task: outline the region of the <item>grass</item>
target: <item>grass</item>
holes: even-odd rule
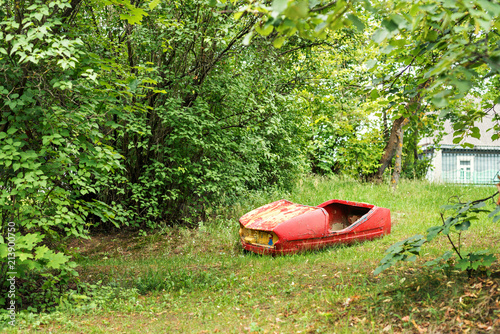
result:
[[[118,333],[361,333],[370,332],[406,333],[463,332],[492,332],[500,330],[499,281],[495,273],[489,277],[483,274],[470,279],[462,272],[443,273],[430,270],[422,265],[424,261],[434,258],[450,248],[446,239],[440,238],[424,246],[422,258],[415,263],[404,263],[375,277],[372,273],[387,248],[394,243],[439,224],[440,207],[456,194],[464,199],[485,198],[497,190],[493,187],[453,186],[403,180],[395,192],[386,184],[364,184],[350,180],[308,177],[301,180],[293,192],[250,193],[244,200],[218,212],[209,221],[201,223],[199,229],[166,228],[159,233],[143,237],[126,234],[115,236],[96,236],[90,241],[76,241],[71,245],[78,256],[80,278],[88,287],[86,291],[68,297],[56,313],[38,315],[22,314],[18,322],[26,332],[107,333],[111,331]],[[286,198],[298,203],[316,205],[333,198],[365,202],[391,209],[392,233],[382,239],[348,246],[335,246],[321,251],[276,257],[243,254],[238,239],[238,218],[251,209],[281,198]],[[461,242],[465,250],[488,249],[497,254],[500,234],[496,225],[484,218],[473,224]]]

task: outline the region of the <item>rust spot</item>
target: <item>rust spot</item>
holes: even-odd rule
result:
[[[316,210],[319,208],[293,203],[286,200],[282,199],[249,212],[240,218],[240,222],[247,228],[271,231],[280,223],[310,211]]]

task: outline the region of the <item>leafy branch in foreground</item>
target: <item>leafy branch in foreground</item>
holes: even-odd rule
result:
[[[458,198],[455,204],[441,206],[446,211],[451,210],[452,214],[445,219],[444,213],[441,213],[442,225],[434,226],[427,230],[427,235],[425,236],[419,234],[401,241],[391,246],[386,252],[386,256],[380,261],[379,266],[374,270],[374,275],[377,275],[395,264],[399,261],[415,261],[416,257],[420,255],[421,247],[426,243],[431,241],[441,234],[446,235],[452,250],[446,252],[436,259],[426,262],[425,265],[439,269],[450,268],[454,262],[454,268],[467,272],[470,277],[473,271],[478,270],[481,266],[488,267],[496,260],[495,256],[486,250],[482,250],[465,253],[461,251],[461,241],[462,233],[468,230],[473,220],[478,220],[477,214],[484,212],[489,212],[488,217],[493,219],[493,222],[500,220],[500,206],[498,205],[492,210],[485,209],[486,203],[500,192],[498,192],[486,198],[462,203]],[[455,238],[451,237],[455,234]]]

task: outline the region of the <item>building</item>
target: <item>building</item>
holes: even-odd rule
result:
[[[419,143],[423,151],[423,155],[431,159],[431,167],[427,174],[427,179],[434,182],[443,182],[473,184],[495,184],[499,182],[498,176],[500,175],[500,140],[492,141],[491,137],[494,131],[486,131],[494,126],[493,116],[487,115],[481,122],[475,124],[480,130],[480,139],[469,137],[465,141],[475,146],[472,148],[465,148],[458,144],[453,144],[453,133],[454,131],[450,122],[446,121],[444,127],[444,135],[438,145],[433,144],[433,138],[425,138]]]

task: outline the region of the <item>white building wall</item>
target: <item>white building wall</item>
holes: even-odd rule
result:
[[[427,173],[426,177],[429,181],[434,182],[443,182],[442,175],[442,151],[440,150],[434,150],[431,162],[431,167]]]

